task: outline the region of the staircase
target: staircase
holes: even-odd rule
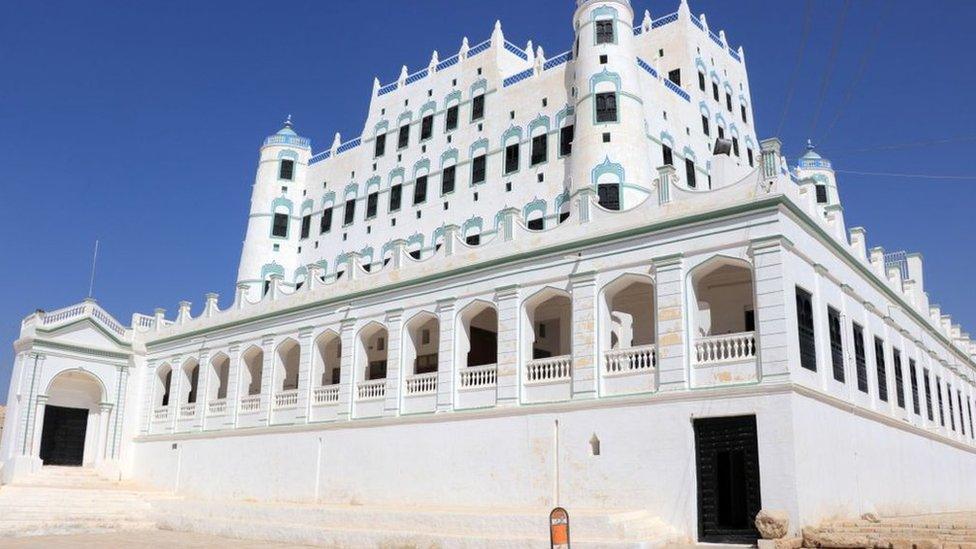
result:
[[[976,511],[967,513],[947,513],[891,517],[883,517],[872,520],[861,519],[857,520],[831,521],[816,527],[803,528],[803,547],[870,547],[939,548],[976,548]]]
[[[497,511],[337,505],[182,500],[155,502],[154,507],[159,528],[220,536],[319,546],[351,548],[395,547],[436,547],[440,549],[465,548],[549,548],[548,509]],[[668,526],[645,511],[590,511],[569,509],[572,544],[574,548],[645,548],[664,546],[669,542],[682,542]]]
[[[155,528],[155,523],[151,518],[151,499],[171,497],[164,494],[156,495],[142,491],[132,485],[106,479],[88,468],[47,466],[41,469],[37,474],[13,484],[0,486],[0,537],[81,533],[94,533],[125,530],[142,530]]]

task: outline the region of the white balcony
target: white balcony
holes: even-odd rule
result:
[[[240,407],[240,413],[253,413],[259,411],[261,406],[261,395],[248,395],[241,398]]]
[[[196,416],[196,403],[188,403],[180,406],[179,411],[179,417],[182,419],[187,419],[192,418]]]
[[[292,390],[287,390],[276,393],[274,397],[274,409],[278,410],[296,408],[298,405],[298,389],[290,389]]]
[[[537,385],[567,381],[571,379],[572,367],[572,359],[571,355],[564,355],[560,356],[531,360],[526,364],[525,373],[525,385]]]
[[[357,385],[357,399],[361,401],[383,399],[386,393],[386,379],[378,379],[374,380],[361,381]]]
[[[226,399],[218,399],[210,401],[208,404],[207,411],[208,416],[224,416],[227,412],[227,403]]]
[[[153,420],[158,422],[165,421],[170,417],[170,406],[161,406],[157,407],[153,410]]]
[[[322,405],[335,404],[339,402],[339,385],[329,385],[327,386],[316,387],[313,391],[313,405],[319,406]]]
[[[425,395],[436,394],[437,390],[437,372],[431,372],[427,373],[408,375],[405,380],[406,384],[406,395]]]
[[[633,347],[609,350],[604,355],[604,372],[606,376],[610,377],[653,372],[657,364],[656,345],[651,344]]]
[[[742,332],[736,333],[700,337],[695,342],[694,354],[693,358],[695,363],[699,365],[704,365],[736,362],[754,360],[757,353],[757,348],[755,336],[755,332]]]
[[[460,371],[460,390],[470,390],[488,388],[494,388],[497,383],[497,364],[484,365],[464,368]]]

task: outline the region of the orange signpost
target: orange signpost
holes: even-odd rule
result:
[[[551,512],[549,517],[550,521],[550,533],[551,549],[570,549],[570,544],[569,519],[568,513],[564,508],[556,507]]]

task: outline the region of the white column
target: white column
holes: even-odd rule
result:
[[[437,390],[437,412],[446,412],[454,410],[454,381],[457,368],[454,361],[455,297],[438,300],[437,305],[438,320],[439,324]]]
[[[298,414],[294,420],[298,423],[307,423],[309,416],[310,393],[313,385],[311,381],[312,371],[312,361],[311,359],[313,351],[312,346],[312,327],[304,327],[299,329],[298,338],[300,349],[300,356],[298,380],[298,398],[297,402],[298,408]]]
[[[49,396],[41,394],[36,396],[36,403],[34,407],[34,419],[33,423],[35,426],[31,436],[29,447],[29,455],[36,458],[39,458],[40,447],[43,434],[43,429],[46,406]]]
[[[105,402],[99,403],[99,412],[97,436],[96,440],[94,462],[97,465],[107,460],[108,456],[109,429],[109,420],[113,407],[111,403]]]
[[[151,430],[153,421],[156,399],[157,377],[157,365],[155,360],[150,360],[147,364],[144,394],[144,402],[141,420],[141,427],[140,431],[142,435],[148,435]]]
[[[341,351],[339,408],[337,414],[337,420],[346,420],[350,419],[353,401],[353,394],[355,387],[355,357],[356,353],[355,330],[356,319],[352,318],[342,319],[340,325]]]
[[[596,272],[577,273],[570,277],[571,307],[572,399],[592,399],[597,397],[599,379],[596,354],[597,350],[596,315]]]
[[[262,416],[259,420],[260,424],[269,425],[271,422],[271,406],[275,389],[275,384],[279,381],[274,379],[275,361],[274,336],[264,336],[261,342],[263,359],[262,368],[261,393],[261,405],[260,412]]]
[[[787,258],[784,239],[776,238],[752,242],[750,248],[753,264],[755,308],[756,343],[758,347],[759,369],[759,380],[764,381],[786,381],[789,376],[790,347],[798,344],[795,328],[791,330],[788,316],[787,295],[793,296],[791,291],[792,285],[786,270],[786,262]],[[866,346],[870,343],[865,341]]]
[[[497,352],[497,406],[512,406],[518,404],[520,383],[519,337],[520,314],[519,307],[519,288],[515,285],[496,289],[495,300],[498,315]]]
[[[209,389],[212,382],[212,369],[209,363],[209,350],[201,350],[197,359],[198,363],[197,386],[194,419],[192,430],[202,431],[205,423],[205,416],[210,393]]]
[[[399,414],[399,404],[401,380],[402,376],[401,367],[401,359],[404,335],[402,328],[402,309],[397,309],[386,312],[385,321],[387,332],[387,359],[386,384],[383,416],[395,416]]]
[[[171,376],[169,398],[168,406],[169,410],[169,421],[168,421],[170,432],[176,432],[178,423],[180,419],[179,409],[182,403],[182,399],[184,380],[184,375],[182,367],[182,356],[177,355],[172,358],[171,363]]]
[[[656,307],[655,316],[657,324],[658,387],[660,391],[677,391],[687,389],[689,385],[687,365],[691,359],[686,357],[689,347],[689,343],[686,330],[686,320],[688,316],[685,306],[685,287],[683,259],[680,254],[655,258],[653,262],[655,273]]]
[[[224,420],[224,427],[231,428],[237,424],[237,418],[240,400],[242,396],[240,389],[241,366],[240,345],[238,342],[232,342],[228,349],[229,360],[228,377],[228,386],[226,395],[227,403],[227,411]]]

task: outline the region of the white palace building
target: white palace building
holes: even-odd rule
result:
[[[208,294],[198,315],[183,301],[173,319],[161,309],[123,324],[92,301],[26,316],[18,339],[0,455],[0,477],[8,484],[51,464],[80,465],[198,498],[439,508],[637,510],[651,513],[688,540],[755,541],[753,518],[760,508],[785,510],[797,528],[830,517],[975,509],[976,505],[976,343],[926,294],[921,255],[869,247],[864,228],[847,228],[832,164],[811,150],[790,166],[775,139],[757,139],[744,53],[682,1],[675,14],[635,16],[628,0],[577,0],[572,49],[556,55],[507,42],[498,23],[487,40],[470,43],[388,83],[375,82],[362,134],[317,151],[287,123],[261,146],[233,305],[220,311],[217,294]]]

